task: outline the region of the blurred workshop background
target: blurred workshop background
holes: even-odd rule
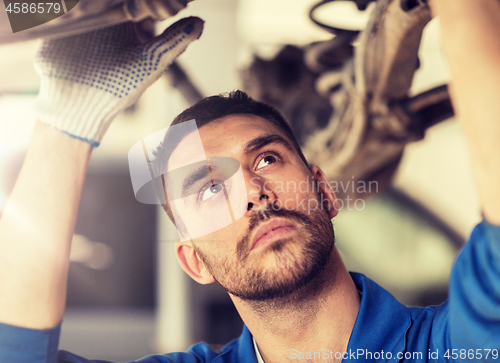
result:
[[[204,96],[245,88],[244,75],[256,56],[265,61],[273,60],[287,45],[302,49],[309,44],[332,39],[332,34],[316,25],[309,19],[308,12],[317,0],[195,0],[176,16],[155,25],[158,32],[181,17],[195,15],[205,19],[205,29],[200,41],[194,42],[179,59],[178,65],[196,88],[182,90],[182,80],[167,75],[149,88],[136,104],[118,117],[91,158],[72,247],[67,306],[60,347],[88,357],[121,361],[132,360],[148,354],[183,350],[193,343],[203,340],[218,347],[239,335],[242,324],[227,295],[217,286],[199,286],[180,270],[174,253],[175,229],[159,206],[142,204],[135,200],[128,168],[128,151],[137,141],[169,125],[170,120],[190,105],[185,93],[195,91]],[[339,249],[350,270],[364,273],[389,290],[402,302],[411,305],[439,304],[446,299],[449,272],[458,250],[480,218],[480,208],[473,181],[462,130],[458,122],[451,118],[427,129],[424,139],[407,144],[389,188],[374,192],[355,208],[344,208],[334,222]],[[39,40],[0,45],[0,216],[19,171],[34,122],[29,105],[38,92],[39,79],[31,65]],[[420,65],[411,84],[410,95],[415,95],[448,82],[449,74],[441,52],[438,24],[434,19],[425,28],[419,51]],[[366,25],[373,3],[362,13],[350,2],[336,2],[317,10],[317,19],[344,28],[361,29]],[[295,70],[284,65],[280,71],[285,73]]]

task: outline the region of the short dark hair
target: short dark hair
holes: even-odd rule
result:
[[[261,102],[254,100],[243,91],[237,90],[226,94],[222,94],[205,98],[201,100],[194,105],[184,111],[175,118],[170,126],[178,125],[187,121],[195,120],[199,130],[203,126],[215,120],[226,116],[238,114],[246,114],[258,116],[268,121],[287,137],[307,167],[309,165],[291,128],[280,113],[273,107]],[[155,159],[151,161],[153,172],[157,175],[163,175],[167,169],[169,159],[171,155],[187,133],[179,137],[179,132],[174,133],[175,139],[168,130],[163,140],[154,152]],[[166,204],[161,204],[171,220],[174,221],[172,213],[168,202],[168,198],[162,196],[166,195],[165,182],[163,178],[157,178],[154,183],[156,192],[163,197],[159,200],[165,200]]]

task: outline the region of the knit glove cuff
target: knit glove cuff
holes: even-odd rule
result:
[[[161,35],[144,44],[140,43],[133,23],[128,23],[72,37],[48,41],[44,42],[35,59],[35,69],[41,77],[41,85],[39,94],[33,105],[36,118],[74,137],[90,142],[94,147],[98,145],[114,117],[120,112],[134,103],[139,97],[187,47],[190,43],[201,35],[204,22],[198,18],[192,17],[183,19],[171,26]]]

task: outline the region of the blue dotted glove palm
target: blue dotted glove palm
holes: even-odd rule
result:
[[[45,41],[41,47],[35,59],[35,69],[41,77],[41,85],[39,94],[33,105],[37,119],[71,135],[89,142],[94,146],[98,146],[110,123],[117,114],[134,103],[140,96],[186,48],[191,42],[199,37],[203,29],[203,21],[197,17],[183,18],[171,26],[160,35],[145,44],[140,42],[133,23],[127,23],[72,37]]]

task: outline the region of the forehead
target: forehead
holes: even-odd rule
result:
[[[280,135],[286,139],[289,139],[273,125],[268,121],[258,116],[252,115],[236,114],[238,115],[230,115],[213,121],[199,128],[197,132],[192,132],[183,139],[172,153],[168,165],[168,170],[172,170],[190,164],[200,161],[205,160],[207,156],[212,157],[231,157],[236,158],[243,153],[244,148],[248,141],[260,136],[271,133]]]

